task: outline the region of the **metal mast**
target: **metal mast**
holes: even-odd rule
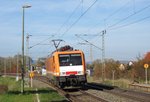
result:
[[[105,36],[104,35],[106,34],[106,30],[103,30],[102,33],[102,81],[106,80],[105,79]]]

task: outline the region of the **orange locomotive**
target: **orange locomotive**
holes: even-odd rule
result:
[[[46,62],[46,66],[47,74],[50,79],[51,82],[58,86],[62,88],[72,86],[81,86],[85,84],[87,82],[86,75],[85,61],[84,54],[82,51],[78,50],[73,50],[73,48],[69,46],[64,46],[66,47],[61,47],[61,48],[54,52],[53,52],[51,56],[47,58]]]

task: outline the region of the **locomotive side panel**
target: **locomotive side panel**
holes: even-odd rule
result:
[[[47,75],[52,83],[53,81],[54,83],[55,77],[54,78],[55,73],[55,68],[56,70],[55,65],[55,56],[54,55],[52,56],[48,58],[47,57],[46,64]]]

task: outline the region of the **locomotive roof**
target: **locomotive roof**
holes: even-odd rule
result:
[[[67,54],[76,53],[82,53],[82,51],[80,50],[74,50],[70,51],[57,51],[53,53],[63,54]]]
[[[53,52],[52,51],[51,55],[47,56],[49,57],[52,56],[56,54],[65,54],[78,53],[83,53],[81,50],[73,49],[73,47],[71,47],[68,45],[61,47]]]
[[[83,51],[79,50],[73,50],[71,51],[56,51],[52,53],[49,57],[52,56],[56,54],[66,54],[79,53],[83,53]]]

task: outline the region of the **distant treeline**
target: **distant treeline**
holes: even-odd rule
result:
[[[21,70],[20,67],[21,69],[21,60],[22,56],[20,55],[16,55],[13,57],[0,57],[0,72],[3,73],[16,73],[17,71],[17,62],[18,64],[18,72],[22,71]]]
[[[96,60],[91,63],[93,64],[87,64],[87,68],[89,69],[93,69],[94,71],[93,77],[94,79],[98,79],[102,78],[102,68],[106,69],[104,71],[104,75],[103,77],[107,79],[112,79],[113,74],[114,72],[115,78],[116,79],[124,78],[127,79],[134,81],[135,80],[141,81],[139,80],[145,80],[145,72],[144,65],[145,63],[149,64],[149,67],[150,65],[150,52],[148,52],[144,57],[138,56],[136,61],[130,61],[127,63],[122,63],[119,61],[117,61],[113,59],[105,59],[105,67],[106,68],[102,67],[102,61],[100,60]],[[150,77],[150,67],[147,69],[148,71],[148,81]]]
[[[22,62],[22,55],[16,55],[12,57],[0,57],[0,73],[15,73],[19,72],[20,73],[21,72]],[[29,69],[29,64],[35,66],[41,67],[45,65],[45,64],[44,61],[45,63],[45,58],[40,58],[34,63],[32,62],[34,62],[30,57],[24,56],[25,62],[25,71]]]

